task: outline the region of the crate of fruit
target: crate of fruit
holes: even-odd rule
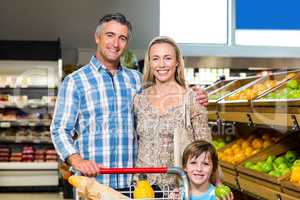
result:
[[[300,104],[300,73],[297,73],[297,75],[291,79],[284,82],[283,82],[276,87],[269,91],[259,96],[256,100],[252,101],[253,106],[269,106],[280,105],[295,106],[299,106]]]
[[[218,155],[220,162],[221,166],[232,170],[236,170],[236,166],[242,162],[246,159],[251,157],[255,155],[264,149],[268,148],[277,143],[285,136],[274,130],[263,129],[261,128],[253,131],[241,137],[222,148],[218,150]]]
[[[255,155],[244,161],[237,166],[237,170],[239,174],[243,174],[255,178],[256,182],[269,187],[276,189],[280,188],[280,181],[287,177],[291,172],[291,167],[293,163],[297,158],[300,154],[299,144],[298,139],[296,134],[291,134],[276,144]]]
[[[233,105],[250,105],[250,101],[255,99],[261,95],[265,94],[266,93],[274,88],[279,85],[294,77],[295,77],[296,73],[294,72],[287,72],[281,73],[283,72],[279,73],[275,73],[270,75],[260,77],[259,79],[255,80],[248,84],[243,87],[242,87],[235,91],[231,94],[226,97],[219,102],[220,104]]]
[[[209,104],[215,104],[219,101],[226,97],[232,93],[236,90],[244,86],[257,79],[259,78],[257,77],[249,77],[247,78],[239,79],[232,81],[231,82],[216,90],[208,94],[208,98]]]

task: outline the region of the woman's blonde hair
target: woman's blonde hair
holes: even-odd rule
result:
[[[159,44],[164,43],[170,44],[174,48],[176,55],[176,59],[178,63],[176,70],[175,77],[176,82],[180,85],[184,87],[186,87],[184,72],[184,62],[183,57],[179,48],[176,43],[172,38],[165,36],[159,36],[154,38],[153,38],[151,42],[149,43],[148,48],[145,55],[144,62],[144,87],[146,88],[150,86],[155,84],[155,78],[152,72],[151,73],[150,62],[150,55],[149,55],[151,47],[155,44]]]

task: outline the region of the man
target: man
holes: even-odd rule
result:
[[[97,51],[88,64],[66,77],[60,87],[58,97],[51,127],[51,134],[54,145],[61,159],[67,162],[86,176],[96,176],[98,181],[111,187],[122,190],[129,187],[133,176],[129,174],[111,175],[103,175],[97,176],[98,169],[100,166],[112,168],[117,167],[134,167],[136,160],[137,140],[134,129],[134,116],[132,108],[132,102],[134,95],[140,91],[142,87],[142,82],[140,74],[134,70],[130,70],[121,66],[119,61],[122,54],[127,47],[132,28],[130,22],[121,14],[117,13],[104,16],[99,22],[95,34],[95,41],[97,45]],[[205,94],[198,96],[200,103],[207,104],[207,98]],[[73,136],[78,133],[78,137],[73,144]]]

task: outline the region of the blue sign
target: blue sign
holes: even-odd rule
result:
[[[264,30],[300,30],[300,0],[236,0],[236,29]]]

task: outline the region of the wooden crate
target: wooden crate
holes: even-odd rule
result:
[[[298,198],[300,198],[300,184],[294,183],[289,181],[290,177],[291,176],[287,177],[281,181],[282,190],[283,192],[292,196],[294,196]]]
[[[299,141],[298,143],[297,135],[294,134],[284,139],[280,142],[276,144],[271,147],[264,150],[244,161],[239,165],[237,166],[237,170],[240,176],[240,174],[242,174],[254,177],[256,182],[260,182],[261,184],[266,185],[271,188],[276,189],[280,188],[281,180],[282,180],[288,176],[289,176],[289,174],[279,177],[275,177],[264,173],[258,172],[254,170],[248,169],[244,167],[244,164],[249,161],[254,162],[265,160],[269,155],[273,155],[277,156],[282,154],[288,151],[289,150],[297,148],[298,145],[299,147]]]
[[[224,183],[228,185],[233,188],[238,189],[239,189],[239,187],[237,181],[237,175],[236,171],[225,168],[222,167],[223,177],[223,179]]]
[[[280,192],[280,186],[276,189],[271,188],[264,184],[265,183],[261,184],[260,182],[257,182],[257,179],[247,175],[241,174],[239,174],[238,179],[239,185],[241,189],[242,192],[245,191],[247,192],[263,198],[266,199],[274,200],[278,200],[278,195]]]
[[[282,193],[278,194],[280,195],[281,200],[299,200],[299,197],[297,197],[293,195],[286,194]]]

